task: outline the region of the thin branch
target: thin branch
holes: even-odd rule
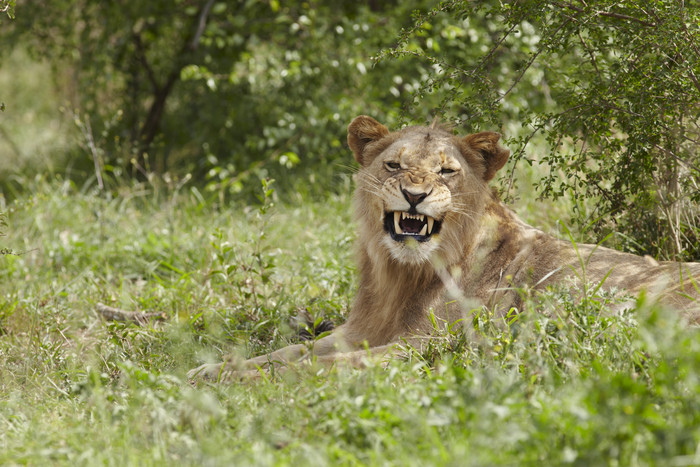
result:
[[[656,23],[652,23],[630,16],[622,14],[607,12],[596,12],[601,16],[614,18],[637,22],[645,26],[650,27],[657,27]]]
[[[608,17],[636,22],[645,26],[650,27],[655,27],[658,25],[656,23],[652,23],[630,16],[622,14],[610,12],[601,11],[597,11],[593,13],[598,16]],[[575,11],[579,13],[585,13],[585,10],[570,3],[565,4],[558,2],[552,2],[552,5],[562,8],[564,8]]]
[[[439,5],[424,15],[422,15],[418,21],[414,23],[413,27],[407,31],[402,30],[399,36],[399,39],[392,49],[396,51],[404,44],[407,42],[409,37],[413,35],[415,31],[419,29],[423,24],[431,18],[435,17],[440,11],[448,11],[448,9],[454,7],[457,2],[451,2]],[[444,5],[445,9],[439,9]]]
[[[688,71],[691,79],[695,85],[696,89],[700,92],[700,83],[691,68],[689,68]]]
[[[688,30],[685,23],[685,19],[683,13],[683,2],[681,2],[681,19],[680,23],[682,26],[684,34],[686,38],[691,49],[694,51],[696,55],[700,57],[700,51],[697,46],[693,37]],[[698,91],[700,91],[700,84],[691,66],[688,70],[690,77]]]
[[[671,156],[679,162],[689,168],[692,169],[700,174],[700,167],[687,161],[683,159],[677,155],[672,151],[670,149],[664,148],[657,144],[653,144],[655,148]]]
[[[637,117],[644,117],[642,114],[628,110],[606,101],[600,105],[600,109],[611,109],[619,112]],[[700,140],[693,139],[686,135],[683,134],[678,136],[682,139],[700,146]],[[659,124],[662,128],[668,131],[673,130],[664,122],[660,120]]]
[[[504,99],[514,88],[520,81],[523,77],[527,70],[529,69],[536,59],[541,53],[544,49],[539,49],[530,59],[523,68],[521,72],[512,83],[510,87],[495,101],[498,102]]]
[[[450,69],[454,70],[459,73],[473,78],[480,78],[476,74],[475,69],[469,70],[433,57],[424,53],[419,52],[412,50],[401,50],[397,52],[400,56],[412,56],[423,59],[427,61],[433,65],[437,65],[446,69]],[[483,81],[487,81],[486,80],[482,78]]]
[[[138,32],[133,34],[133,39],[136,49],[138,59],[141,63],[145,69],[149,80],[155,92],[159,92],[160,86],[157,80],[154,72],[148,61],[146,56],[145,49],[142,42],[140,32]]]
[[[507,91],[506,91],[495,101],[498,102],[504,99],[514,88],[520,81],[523,77],[526,72],[531,66],[540,54],[544,51],[544,47],[540,47],[523,68],[521,72],[513,82]],[[570,19],[566,19],[552,34],[551,37],[555,36],[562,29],[570,22]]]
[[[531,140],[544,126],[544,124],[535,127],[530,134],[526,137],[525,141],[521,144],[518,151],[513,158],[516,162],[512,166],[510,170],[509,178],[508,187],[505,192],[505,200],[513,199],[510,193],[513,186],[514,180],[516,163],[524,153],[526,148]]]
[[[578,32],[578,36],[584,48],[589,55],[594,68],[599,79],[602,83],[602,77],[600,72],[597,66],[597,63],[594,55],[592,51],[588,46],[580,32]]]
[[[489,52],[480,62],[474,69],[474,73],[480,69],[490,58],[513,31],[516,27],[521,25],[520,23],[516,23],[507,31],[506,31],[496,44],[493,46]]]
[[[212,7],[214,3],[214,0],[208,0],[200,13],[198,20],[198,25],[197,30],[190,46],[191,50],[196,50],[199,44],[200,38],[203,33],[206,26],[207,18]]]
[[[20,252],[16,252],[8,248],[0,248],[0,255],[4,255],[21,256],[31,252],[36,251],[39,249],[37,248]]]

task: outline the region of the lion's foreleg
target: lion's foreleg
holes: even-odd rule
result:
[[[246,360],[238,359],[234,356],[227,357],[223,362],[214,364],[205,364],[188,372],[188,379],[202,379],[215,382],[239,379],[247,379],[257,371],[273,369],[278,370],[288,366],[305,362],[311,360],[315,357],[333,358],[333,355],[347,351],[350,347],[343,338],[340,328],[330,335],[313,342],[302,344],[296,344],[285,347],[268,354],[262,355]]]

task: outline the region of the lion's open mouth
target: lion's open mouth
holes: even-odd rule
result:
[[[403,241],[410,238],[420,242],[424,242],[429,240],[431,236],[438,233],[441,226],[441,222],[429,216],[421,214],[413,214],[403,211],[386,212],[384,224],[385,229],[395,241]]]

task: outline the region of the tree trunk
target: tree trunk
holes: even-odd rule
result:
[[[149,75],[153,88],[153,100],[145,120],[142,125],[136,143],[138,154],[135,170],[145,176],[149,168],[146,163],[146,155],[160,130],[160,125],[164,114],[167,100],[180,77],[182,69],[189,63],[193,53],[198,47],[200,39],[206,25],[207,18],[215,0],[208,0],[202,6],[188,29],[190,32],[185,38],[179,52],[175,57],[173,67],[163,85],[158,83],[146,59],[145,51],[141,50],[141,60]],[[142,45],[138,34],[135,38],[138,47]]]

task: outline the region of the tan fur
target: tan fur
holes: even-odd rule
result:
[[[430,310],[444,323],[455,322],[475,307],[486,306],[501,313],[520,306],[520,296],[514,288],[527,287],[540,288],[563,281],[570,283],[577,277],[595,283],[610,273],[604,283],[605,287],[618,287],[635,294],[644,289],[664,303],[679,310],[689,322],[700,323],[700,263],[659,262],[593,245],[575,245],[555,238],[524,223],[491,192],[487,183],[506,162],[510,152],[498,144],[498,133],[484,132],[460,138],[436,127],[410,127],[394,133],[370,117],[358,116],[348,127],[348,143],[360,167],[354,199],[355,218],[359,228],[356,251],[360,280],[358,292],[347,322],[327,337],[315,342],[312,347],[293,345],[267,355],[240,362],[232,361],[200,367],[190,372],[190,376],[214,380],[228,380],[257,374],[253,369],[310,360],[312,355],[321,363],[345,362],[360,367],[368,354],[390,357],[394,352],[396,343],[404,339],[416,345],[435,331],[428,315]],[[439,232],[423,241],[416,235],[397,242],[385,228],[385,215],[391,221],[394,211],[427,216],[440,225]],[[401,221],[399,229],[409,228]]]

